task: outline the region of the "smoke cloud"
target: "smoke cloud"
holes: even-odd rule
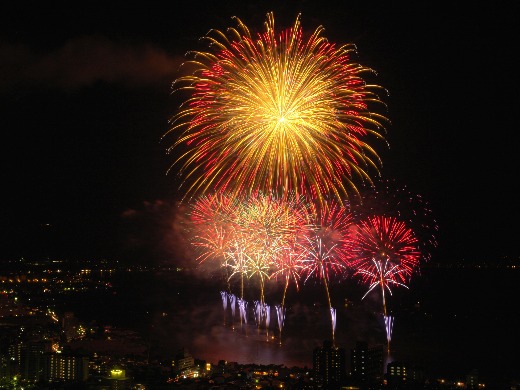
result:
[[[70,90],[89,86],[97,82],[115,83],[125,87],[132,88],[163,84],[174,80],[176,72],[183,59],[179,57],[171,56],[162,49],[148,44],[133,45],[114,41],[102,36],[83,36],[69,40],[64,45],[49,52],[41,53],[27,46],[0,42],[0,87],[19,87],[38,85],[42,87]]]
[[[189,266],[194,256],[186,236],[187,218],[183,204],[176,202],[170,202],[158,199],[153,201],[144,201],[140,208],[128,209],[121,214],[121,230],[122,257],[131,262],[140,262],[145,261],[155,263],[159,262],[181,267]]]

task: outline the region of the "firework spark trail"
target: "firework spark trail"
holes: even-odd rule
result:
[[[301,219],[295,209],[296,201],[292,199],[280,199],[272,195],[257,194],[253,196],[244,198],[238,203],[235,213],[236,217],[235,225],[237,226],[234,239],[243,246],[242,254],[244,263],[240,272],[249,279],[257,279],[260,292],[259,304],[263,305],[265,300],[264,293],[265,284],[270,278],[278,260],[282,255],[286,247],[295,240],[295,236],[298,228],[301,224]],[[258,325],[263,321],[259,318]],[[235,269],[232,274],[236,273]]]
[[[359,220],[364,220],[372,216],[377,215],[396,218],[397,220],[402,221],[413,230],[414,234],[418,240],[418,245],[421,255],[423,261],[428,261],[431,257],[433,251],[438,245],[436,236],[438,232],[439,228],[430,204],[424,196],[412,192],[405,186],[401,186],[394,180],[389,180],[381,179],[374,182],[374,186],[365,187],[361,194],[362,203],[353,205],[354,211]]]
[[[285,315],[285,309],[283,306],[279,305],[275,305],[275,308],[277,316],[278,325],[280,332],[280,336],[284,325]],[[280,338],[280,344],[281,342],[281,336]]]
[[[213,226],[226,227],[233,224],[234,215],[234,211],[236,208],[236,202],[224,193],[222,192],[217,192],[210,194],[201,196],[194,201],[192,204],[190,215],[192,220],[196,225],[201,226],[208,225]]]
[[[238,304],[240,313],[241,323],[243,322],[246,326],[247,324],[247,301],[241,298],[238,298]]]
[[[221,295],[223,307],[224,315],[224,326],[225,324],[226,312],[228,301],[228,293],[224,291],[221,291],[220,293]]]
[[[297,247],[293,245],[281,249],[282,255],[277,257],[276,268],[270,276],[271,280],[275,280],[280,276],[285,282],[282,296],[281,305],[284,306],[286,294],[291,280],[293,280],[297,292],[299,289],[299,281],[304,265],[303,252]]]
[[[240,204],[237,223],[240,227],[240,232],[247,240],[249,244],[247,254],[249,262],[248,271],[248,278],[258,278],[261,293],[260,302],[264,303],[263,289],[267,280],[271,278],[273,272],[285,254],[287,248],[293,244],[303,221],[301,214],[297,207],[298,203],[295,198],[285,199],[280,199],[273,195],[255,194],[255,196],[245,198]]]
[[[357,224],[358,232],[354,236],[354,243],[355,258],[350,264],[355,268],[362,268],[370,271],[375,274],[379,274],[376,268],[378,261],[385,261],[392,264],[398,265],[400,270],[398,274],[402,281],[412,276],[415,270],[419,265],[419,261],[421,257],[421,253],[418,247],[418,241],[412,229],[408,227],[405,223],[393,217],[379,216],[371,216]]]
[[[229,294],[230,306],[231,306],[232,318],[232,323],[235,317],[236,301],[236,296],[233,294]]]
[[[200,253],[196,260],[201,264],[207,265],[208,260],[219,262],[220,266],[225,265],[226,257],[226,251],[236,229],[234,222],[234,211],[236,208],[230,198],[220,193],[199,197],[191,206],[190,217],[191,221],[192,243]]]
[[[223,305],[224,312],[227,308],[228,298],[228,293],[224,291],[222,291],[220,292],[221,296]]]
[[[375,287],[380,286],[381,288],[383,307],[384,315],[387,315],[385,292],[386,289],[392,295],[391,285],[400,286],[408,288],[404,283],[399,281],[400,280],[404,281],[404,275],[403,277],[404,270],[397,264],[393,264],[388,261],[388,259],[380,260],[372,259],[373,266],[362,268],[358,268],[354,274],[355,275],[362,275],[362,281],[370,283],[369,289],[367,291],[361,299],[364,299]]]
[[[306,206],[307,200],[302,197],[292,196],[288,199],[281,200],[275,197],[271,197],[271,203],[275,204],[275,212],[271,218],[277,223],[271,225],[278,229],[264,229],[275,233],[269,235],[273,237],[271,241],[273,248],[271,251],[272,259],[270,266],[269,281],[276,283],[281,279],[284,283],[281,305],[283,307],[290,282],[293,281],[297,292],[299,289],[299,284],[300,274],[303,268],[302,261],[303,260],[301,247],[298,243],[310,230]],[[268,226],[265,222],[263,225],[267,227]]]
[[[210,230],[206,230],[204,233],[194,237],[193,244],[194,246],[200,253],[196,259],[200,264],[205,263],[207,264],[209,259],[220,261],[221,264],[225,264],[226,259],[225,256],[225,252],[228,241],[227,233],[220,227],[214,227]]]
[[[272,264],[272,259],[269,251],[265,251],[261,249],[258,251],[253,251],[250,254],[246,254],[248,263],[247,268],[247,275],[249,279],[256,277],[258,278],[260,293],[260,305],[263,306],[265,299],[264,295],[264,291],[265,281],[269,278],[269,274]]]
[[[244,279],[247,275],[249,271],[249,264],[250,266],[249,258],[247,254],[248,242],[247,237],[245,237],[236,233],[226,253],[226,261],[225,266],[231,270],[228,279],[228,283],[236,275],[238,275],[240,279],[240,298],[244,298]]]
[[[265,282],[269,279],[276,264],[290,246],[294,247],[295,237],[303,231],[301,227],[304,220],[298,207],[298,202],[296,198],[286,199],[280,199],[272,195],[257,194],[232,201],[226,194],[218,194],[202,196],[193,203],[191,216],[193,233],[192,243],[201,252],[198,263],[213,270],[212,263],[217,263],[217,268],[225,268],[228,287],[236,276],[240,276],[240,296],[243,297],[244,278],[257,279],[260,287],[260,299],[263,303],[263,291]]]
[[[334,336],[336,327],[336,309],[331,307],[330,310],[332,326],[333,338],[334,340]]]
[[[356,270],[355,275],[361,275],[362,281],[369,284],[369,288],[364,297],[377,286],[381,287],[383,314],[386,320],[388,316],[385,290],[392,294],[391,286],[402,286],[408,288],[405,284],[412,276],[418,266],[422,255],[419,249],[418,240],[413,231],[405,223],[394,217],[382,216],[370,216],[358,223],[358,231],[354,238],[356,258],[351,264]],[[390,349],[390,340],[388,340],[388,352]],[[392,321],[390,318],[390,331],[391,332]]]
[[[258,193],[251,196],[242,197],[236,210],[237,217],[236,222],[239,225],[242,232],[250,237],[266,250],[272,250],[290,243],[294,238],[295,233],[300,226],[302,217],[299,212],[298,207],[298,201],[293,197],[286,199],[279,198],[272,194],[267,195],[262,193]]]
[[[280,305],[275,305],[275,309],[277,314],[278,326],[280,330],[283,328],[285,316],[285,308]]]
[[[385,328],[387,337],[387,351],[390,352],[390,345],[393,328],[394,322],[394,318],[391,316],[384,315]]]
[[[269,335],[270,317],[270,306],[266,304],[264,304],[264,309],[263,311],[265,319],[266,332],[266,336],[267,340],[269,339]]]
[[[253,37],[247,27],[236,17],[238,28],[230,28],[225,32],[211,30],[205,38],[215,52],[195,51],[188,53],[194,58],[183,64],[189,73],[177,78],[173,84],[173,91],[187,91],[192,93],[171,119],[172,127],[163,137],[175,135],[177,140],[168,148],[169,153],[181,146],[185,150],[171,165],[180,167],[179,175],[183,178],[181,186],[186,185],[185,198],[199,192],[204,193],[210,190],[227,191],[234,197],[239,194],[275,191],[284,197],[289,193],[308,194],[323,205],[331,195],[341,202],[350,195],[358,194],[354,179],[371,182],[369,169],[378,172],[381,161],[373,145],[368,142],[372,138],[386,144],[384,136],[387,119],[377,111],[387,108],[378,94],[387,94],[386,89],[366,82],[365,76],[375,76],[375,71],[352,60],[357,54],[355,44],[335,45],[322,36],[324,29],[321,25],[308,38],[304,36],[299,14],[293,27],[276,33],[273,13],[268,13],[265,24],[265,31]]]
[[[310,258],[307,260],[311,263],[306,270],[308,274],[306,280],[312,275],[314,274],[321,279],[325,287],[328,304],[329,308],[332,309],[331,301],[328,284],[328,279],[324,264],[333,260],[332,251],[334,250],[335,244],[328,248],[324,247],[322,239],[318,237],[314,240],[309,239],[309,252]],[[332,340],[334,345],[334,326],[335,328],[334,320],[331,315],[332,335]]]
[[[329,281],[332,276],[340,277],[344,277],[348,267],[350,252],[351,254],[353,219],[351,213],[347,208],[331,201],[327,208],[320,208],[316,210],[313,232],[310,236],[306,236],[302,246],[303,254],[304,258],[303,262],[304,266],[302,273],[305,274],[305,283],[312,277],[322,282],[325,288],[329,309],[332,309],[332,304],[329,289]],[[335,343],[334,333],[335,325],[335,318],[332,317],[332,310],[331,311],[332,342]]]
[[[259,327],[262,321],[262,303],[259,301],[256,300],[252,303],[254,303],[255,313],[255,319],[258,327]]]

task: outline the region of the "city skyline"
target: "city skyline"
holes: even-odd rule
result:
[[[0,282],[4,288],[2,304],[5,326],[12,322],[27,329],[27,335],[34,335],[36,319],[46,317],[49,323],[61,323],[63,318],[76,318],[71,324],[80,324],[67,346],[90,353],[105,350],[121,358],[125,353],[135,353],[153,360],[167,358],[181,348],[187,348],[195,357],[214,363],[221,360],[243,364],[284,365],[288,367],[312,367],[312,350],[330,338],[326,304],[313,286],[307,286],[299,292],[290,294],[282,344],[278,343],[277,324],[274,318],[269,332],[275,339],[266,340],[264,328],[257,328],[253,300],[256,295],[256,286],[247,286],[248,325],[239,320],[238,307],[233,317],[230,305],[223,310],[219,292],[222,281],[194,279],[194,270],[179,270],[165,265],[155,268],[129,267],[112,261],[78,263],[79,267],[66,267],[66,261],[50,260],[3,268],[0,272]],[[379,348],[385,363],[393,361],[422,368],[430,378],[460,379],[472,370],[477,369],[480,377],[488,386],[516,379],[515,360],[510,358],[516,349],[515,326],[506,302],[500,302],[500,292],[496,285],[489,283],[482,285],[482,277],[500,276],[501,286],[513,288],[516,274],[509,268],[461,268],[428,269],[424,278],[417,278],[412,292],[397,294],[392,300],[392,311],[396,316],[395,340],[390,356],[385,350],[385,332],[376,297],[360,301],[362,290],[350,283],[346,286],[333,287],[334,305],[338,310],[337,346],[349,350],[356,347],[360,341]],[[128,343],[121,343],[117,337],[108,345],[98,339],[103,334],[95,329],[106,329],[115,334],[128,334]],[[270,288],[265,300],[271,303],[280,297]],[[480,284],[479,294],[469,293],[471,284]],[[493,333],[493,323],[501,324],[500,333]],[[486,296],[492,297],[493,304],[482,299]],[[2,336],[11,335],[16,328],[12,328]],[[94,300],[97,305],[84,305]],[[342,297],[348,297],[344,307]]]

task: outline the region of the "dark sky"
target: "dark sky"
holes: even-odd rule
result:
[[[2,210],[0,220],[2,242],[0,260],[46,253],[67,256],[112,256],[133,245],[135,256],[146,256],[146,251],[173,241],[171,229],[178,184],[174,176],[165,174],[173,158],[164,152],[169,144],[159,141],[179,103],[170,88],[186,50],[201,48],[197,40],[211,28],[223,29],[236,26],[230,17],[238,15],[253,32],[263,28],[266,12],[274,11],[278,27],[290,27],[299,11],[304,30],[312,31],[321,24],[329,41],[357,44],[360,63],[378,71],[377,83],[389,90],[387,115],[393,123],[388,127],[389,150],[380,150],[383,161],[382,176],[394,179],[428,199],[439,223],[438,247],[432,258],[439,261],[478,260],[498,261],[502,256],[519,257],[516,242],[518,236],[516,186],[518,171],[516,144],[518,94],[517,75],[518,19],[512,6],[501,4],[467,7],[446,2],[417,2],[303,1],[200,1],[188,2],[126,3],[123,7],[93,6],[86,2],[72,2],[65,8],[19,2],[0,9],[0,109],[2,124]],[[182,255],[182,249],[171,245],[168,251],[158,250],[158,256]]]

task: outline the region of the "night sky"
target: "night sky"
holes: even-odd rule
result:
[[[174,174],[165,175],[174,157],[165,153],[169,143],[160,140],[179,104],[179,98],[171,93],[171,85],[187,50],[202,49],[198,39],[212,28],[222,29],[235,26],[232,16],[239,16],[252,31],[262,30],[266,12],[274,11],[277,27],[291,27],[299,11],[303,28],[310,33],[321,24],[329,41],[357,44],[360,63],[377,70],[377,83],[388,89],[388,149],[378,149],[383,161],[382,176],[396,181],[428,199],[439,225],[438,246],[431,259],[441,262],[474,261],[497,261],[504,256],[518,258],[518,208],[515,194],[518,165],[516,146],[518,91],[517,61],[518,33],[517,14],[510,5],[495,4],[469,8],[447,2],[412,2],[408,3],[344,1],[205,1],[125,4],[122,8],[92,5],[88,2],[75,2],[62,9],[48,3],[36,6],[27,2],[10,3],[0,9],[0,107],[2,126],[2,209],[0,221],[2,240],[0,259],[45,255],[110,257],[126,254],[140,260],[183,257],[184,249],[174,245],[176,235],[172,230],[179,184]]]

